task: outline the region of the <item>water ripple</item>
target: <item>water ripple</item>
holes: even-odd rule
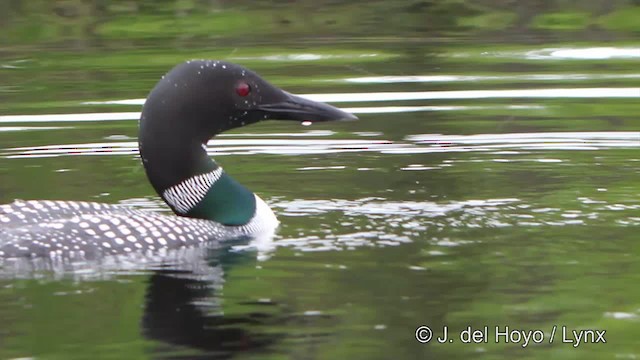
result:
[[[0,127],[0,132],[19,131],[24,131],[43,130],[53,130],[68,129],[72,127],[34,127],[18,126],[14,126],[12,127]]]
[[[379,76],[357,77],[334,80],[317,80],[320,81],[343,82],[361,84],[382,84],[405,83],[436,83],[445,82],[494,81],[570,81],[593,80],[632,79],[636,79],[640,78],[640,74],[534,74],[512,75],[455,75],[414,75],[392,76]]]
[[[619,59],[623,60],[640,58],[640,48],[636,47],[585,47],[579,48],[564,47],[560,48],[545,48],[532,50],[510,51],[486,51],[479,53],[456,52],[445,55],[454,58],[486,57],[499,58],[509,58],[535,60],[562,60],[566,61],[573,60],[604,60]]]
[[[466,135],[417,134],[405,136],[406,142],[380,139],[326,139],[266,138],[267,134],[259,138],[233,138],[215,139],[209,142],[207,149],[208,154],[216,156],[265,154],[288,155],[364,152],[374,152],[388,154],[453,153],[460,152],[485,152],[495,155],[517,155],[524,151],[564,150],[569,151],[640,147],[640,132],[545,132],[535,133],[484,134]],[[134,141],[115,141],[98,143],[66,144],[11,148],[0,151],[0,156],[8,158],[108,155],[138,155],[138,144]],[[538,158],[538,162],[561,162],[561,159]],[[512,161],[499,156],[494,161]]]
[[[527,52],[525,56],[529,59],[543,60],[554,59],[589,60],[618,59],[627,59],[640,58],[640,48],[634,47],[625,48],[609,47],[591,47],[589,48],[549,48]]]
[[[395,246],[410,242],[425,241],[434,246],[443,248],[474,244],[476,240],[444,237],[440,234],[449,234],[452,229],[464,229],[468,230],[493,228],[559,226],[587,226],[600,222],[606,222],[612,212],[627,211],[626,216],[615,215],[619,226],[640,226],[640,217],[634,215],[640,208],[640,204],[609,204],[605,202],[586,203],[580,199],[566,204],[567,208],[551,208],[530,203],[516,198],[467,200],[442,202],[426,201],[398,201],[377,197],[352,200],[341,199],[319,200],[306,199],[284,200],[273,199],[269,201],[271,206],[285,225],[290,222],[282,218],[291,217],[311,217],[321,220],[325,214],[332,219],[337,219],[332,213],[339,213],[338,223],[315,230],[292,236],[279,236],[270,244],[271,250],[263,249],[265,258],[278,247],[289,247],[301,252],[314,251],[332,251],[349,250],[361,247],[376,247]]]
[[[298,54],[281,54],[262,56],[258,56],[232,57],[231,60],[238,61],[255,60],[272,61],[285,62],[308,61],[330,60],[335,59],[351,59],[374,58],[379,57],[381,54],[373,53],[351,54],[323,54],[303,53]]]

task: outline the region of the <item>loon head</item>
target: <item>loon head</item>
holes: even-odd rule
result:
[[[264,120],[326,121],[331,120],[354,120],[358,117],[326,104],[305,99],[282,90],[271,84],[252,71],[233,63],[208,60],[191,60],[178,65],[162,78],[148,96],[144,106],[140,124],[140,135],[160,135],[168,133],[177,136],[183,136],[185,140],[205,142],[218,133]]]
[[[356,120],[355,116],[327,104],[313,101],[291,94],[269,83],[253,72],[239,65],[221,61],[205,60],[193,60],[177,65],[159,81],[149,94],[142,111],[139,127],[139,142],[140,152],[147,175],[155,190],[176,213],[184,216],[204,218],[234,225],[246,223],[255,209],[253,194],[222,172],[221,168],[206,155],[206,144],[213,136],[227,130],[270,119],[303,121]]]

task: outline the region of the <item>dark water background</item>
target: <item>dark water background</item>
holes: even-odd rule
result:
[[[73,359],[223,358],[298,359],[634,359],[640,357],[640,266],[638,232],[640,221],[640,41],[640,7],[637,1],[311,1],[68,1],[1,1],[0,16],[0,204],[19,199],[83,200],[125,204],[167,211],[148,184],[136,153],[137,113],[149,89],[172,65],[190,58],[224,59],[245,65],[280,87],[346,108],[361,117],[359,122],[316,124],[308,128],[290,123],[268,122],[226,133],[209,144],[211,153],[229,173],[268,202],[283,223],[275,237],[187,255],[154,271],[136,264],[103,264],[66,272],[0,270],[0,358]],[[549,345],[552,326],[606,330],[606,344],[564,344],[560,333]],[[543,344],[495,343],[495,327],[544,331]],[[413,335],[419,325],[431,326],[439,336],[447,325],[454,343],[418,344]],[[489,326],[488,343],[465,344],[456,336],[470,325],[476,329]]]

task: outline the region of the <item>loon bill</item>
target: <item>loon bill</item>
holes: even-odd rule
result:
[[[308,100],[279,89],[244,67],[223,61],[197,60],[179,64],[163,77],[151,91],[144,105],[139,124],[139,147],[141,159],[151,185],[177,216],[160,214],[118,205],[83,202],[59,201],[18,201],[0,206],[0,258],[48,257],[65,258],[96,258],[101,256],[193,246],[207,242],[252,235],[274,230],[278,222],[272,211],[260,198],[231,177],[207,155],[206,144],[215,134],[268,119],[304,121],[355,120],[355,116],[323,103]]]

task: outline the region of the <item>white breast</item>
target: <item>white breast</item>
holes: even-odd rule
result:
[[[253,218],[245,225],[237,227],[241,235],[253,236],[265,233],[272,233],[279,225],[279,221],[271,209],[259,196],[254,194],[256,202],[256,209]]]

